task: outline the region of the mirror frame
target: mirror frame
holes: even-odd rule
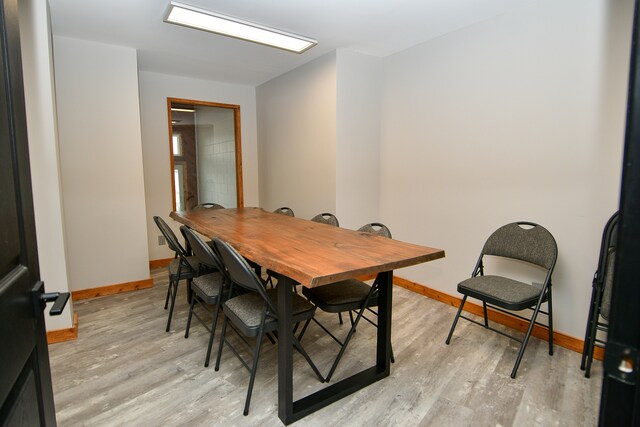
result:
[[[167,100],[168,122],[168,136],[170,159],[170,173],[173,211],[176,211],[176,201],[174,171],[175,166],[172,139],[173,132],[171,103],[189,104],[196,106],[201,106],[232,109],[234,113],[235,152],[236,189],[237,208],[244,207],[243,192],[242,165],[241,134],[240,109],[239,105],[219,103],[168,97]]]

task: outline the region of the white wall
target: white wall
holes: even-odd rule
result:
[[[171,177],[168,125],[167,97],[240,105],[244,202],[245,206],[259,206],[258,187],[258,175],[255,88],[248,86],[229,84],[142,71],[139,74],[140,96],[140,114],[142,129],[145,193],[147,209],[148,251],[151,260],[164,259],[173,255],[166,246],[157,245],[159,233],[152,217],[158,214],[177,230],[177,224],[168,217],[172,210]]]
[[[62,186],[71,289],[76,290],[148,279],[149,273],[140,123],[136,51],[133,49],[56,36],[54,40],[57,102]]]
[[[298,217],[309,218],[321,212],[336,212],[336,59],[334,51],[259,86],[256,90],[257,110],[260,119],[258,123],[260,187],[261,206],[269,211],[285,205],[292,208]]]
[[[343,49],[336,51],[336,72],[337,82],[336,115],[336,214],[342,227],[356,229],[367,223],[380,221],[379,215],[380,127],[380,92],[382,59]]]
[[[399,239],[446,249],[446,259],[396,272],[401,276],[456,296],[456,283],[469,276],[486,236],[500,225],[516,220],[530,220],[544,225],[556,238],[560,252],[554,276],[555,329],[576,337],[583,337],[590,297],[592,276],[596,266],[602,227],[618,205],[632,7],[632,1],[618,2],[608,10],[606,0],[545,0],[404,51],[384,59],[381,142],[381,217]]]
[[[19,5],[20,30],[24,85],[32,185],[40,274],[47,292],[69,292],[65,239],[62,212],[62,198],[60,180],[56,117],[54,81],[53,74],[51,28],[49,18],[48,2],[44,0],[22,0]],[[48,330],[66,329],[72,327],[73,313],[72,301],[70,299],[62,315],[52,317],[45,311],[46,326]]]

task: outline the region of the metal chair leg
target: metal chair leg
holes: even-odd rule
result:
[[[243,414],[244,416],[248,415],[252,392],[256,373],[258,364],[259,357],[262,341],[264,337],[264,318],[263,318],[257,338],[256,347],[254,351],[252,367],[251,371],[249,384]]]
[[[594,304],[594,309],[588,322],[589,326],[587,330],[589,334],[585,341],[585,344],[583,352],[583,366],[581,366],[585,371],[585,377],[590,379],[590,372],[592,364],[598,326],[599,311],[598,302],[600,295],[599,289]]]
[[[298,339],[297,340],[295,336],[293,338],[293,342],[294,346],[303,356],[314,372],[317,376],[320,381],[321,382],[325,382],[325,380],[322,376],[318,369],[311,359],[307,352],[304,349]]]
[[[170,326],[172,318],[172,316],[175,304],[175,300],[176,298],[178,285],[179,281],[176,281],[173,287],[173,289],[171,295],[171,300],[168,318],[166,329],[166,333],[170,331]]]
[[[167,291],[164,308],[166,310],[168,307],[170,296],[170,295],[172,284],[173,281],[170,278],[168,289],[167,287]]]
[[[523,356],[536,320],[538,314],[544,297],[544,290],[540,296],[540,297],[536,306],[527,331],[521,345],[514,367],[511,374],[511,378],[515,379],[518,368]]]
[[[553,337],[553,324],[552,301],[552,293],[549,287],[548,294],[548,328],[549,336],[548,334],[549,346],[549,355],[553,355],[553,344],[554,346]]]
[[[204,366],[207,367],[209,366],[211,351],[215,333],[220,306],[220,297],[218,297],[218,301],[215,306],[210,334],[205,362]],[[194,298],[195,300],[195,295]]]
[[[217,356],[216,358],[216,362],[214,370],[217,371],[219,370],[219,366],[220,364],[223,347],[225,341],[225,337],[228,321],[228,320],[225,316],[225,319],[221,333]]]
[[[338,365],[338,364],[342,357],[350,340],[355,332],[356,327],[363,315],[364,309],[361,309],[356,317],[355,321],[350,330],[347,336],[342,344],[341,348],[324,382],[329,382]]]
[[[486,302],[483,301],[483,311],[484,323],[486,329],[489,326],[488,321],[487,306]]]
[[[300,341],[304,335],[309,324],[311,320],[311,319],[312,318],[308,319],[307,320],[303,326],[303,327],[299,335],[298,336],[297,340]]]
[[[447,338],[446,342],[447,346],[450,342],[451,338],[456,326],[462,311],[468,295],[464,295],[455,318],[454,319],[453,323]]]
[[[594,286],[591,300],[589,313],[588,315],[587,326],[585,334],[584,343],[581,361],[581,370],[585,370],[586,366],[587,358],[588,357],[591,338],[591,331],[594,326],[593,323],[593,315],[595,308],[595,296],[596,290]],[[587,376],[585,371],[585,376]]]
[[[188,317],[188,319],[185,332],[185,339],[189,337],[190,326],[192,318],[196,297],[194,296],[193,296],[190,303],[190,307]]]

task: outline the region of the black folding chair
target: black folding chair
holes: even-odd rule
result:
[[[294,211],[291,208],[287,207],[281,207],[273,211],[276,213],[292,217],[295,217]]]
[[[311,221],[330,225],[337,227],[339,227],[339,222],[336,216],[330,213],[321,213],[311,218]]]
[[[549,354],[553,355],[553,333],[551,277],[557,258],[557,246],[554,238],[544,227],[530,222],[515,222],[503,226],[494,232],[486,242],[470,278],[458,284],[458,291],[464,295],[446,341],[449,345],[459,317],[520,342],[520,349],[510,377],[515,377],[535,323],[544,326],[536,321],[538,313],[548,314],[548,336]],[[526,283],[503,276],[495,275],[484,275],[483,259],[487,255],[526,262],[542,268],[545,275],[543,283],[539,286]],[[530,323],[523,340],[488,326],[487,307],[506,313]],[[483,304],[484,324],[461,314],[468,296],[481,300]],[[530,319],[512,313],[506,310],[519,311],[532,308],[533,314]],[[548,312],[541,311],[541,304],[548,302]]]
[[[189,284],[195,276],[199,263],[196,257],[190,256],[183,246],[181,245],[176,236],[166,222],[160,216],[153,216],[154,221],[166,240],[169,247],[176,255],[169,265],[169,283],[164,308],[166,310],[171,300],[167,323],[166,330],[169,333],[179,282],[182,280],[187,280]]]
[[[185,338],[188,338],[193,315],[199,321],[210,333],[204,367],[208,367],[214,338],[221,301],[227,296],[228,289],[228,282],[225,278],[224,266],[218,257],[210,246],[192,230],[183,225],[181,229],[192,249],[195,256],[199,263],[196,275],[192,280],[190,286],[193,291],[185,333]],[[212,318],[210,327],[205,321],[194,309],[196,304],[201,306],[211,313]],[[197,274],[202,270],[217,270],[214,272],[201,275]]]
[[[376,312],[371,308],[378,306],[378,291],[379,287],[377,278],[371,286],[361,281],[354,279],[350,279],[322,286],[311,288],[303,287],[302,293],[317,307],[328,313],[336,313],[349,312],[351,327],[344,341],[340,340],[315,318],[309,319],[305,324],[298,338],[301,341],[311,319],[340,345],[340,350],[334,361],[326,378],[327,383],[331,379],[361,319],[365,320],[377,327],[377,323],[365,316],[365,312],[369,312],[377,316]],[[390,238],[391,234],[389,230],[383,223],[371,223],[363,226],[358,231]],[[391,361],[394,362],[393,350],[391,350]],[[358,314],[353,319],[354,310]]]
[[[605,348],[606,338],[598,336],[598,332],[607,333],[615,262],[617,231],[620,212],[616,212],[607,222],[603,232],[597,269],[594,275],[592,283],[592,295],[584,342],[581,365],[581,369],[585,371],[585,377],[589,378],[595,347]]]
[[[262,342],[266,334],[278,329],[278,315],[276,307],[277,294],[275,289],[265,289],[263,283],[240,254],[227,243],[215,237],[213,242],[224,263],[231,281],[231,287],[237,285],[251,292],[230,298],[222,304],[225,319],[221,334],[215,369],[219,369],[224,343],[226,343],[243,365],[250,373],[250,379],[243,414],[248,414],[252,391]],[[293,294],[292,315],[294,324],[305,321],[314,315],[315,307],[302,297]],[[231,325],[237,334],[252,353],[251,367],[242,357],[239,352],[226,338],[227,325]],[[320,381],[324,383],[324,379],[305,350],[294,336],[293,342],[295,347],[304,357]],[[245,337],[257,337],[254,347],[249,344]]]

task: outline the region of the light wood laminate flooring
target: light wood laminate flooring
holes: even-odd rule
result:
[[[185,285],[181,282],[171,332],[165,332],[167,311],[163,309],[168,280],[165,268],[152,271],[155,288],[73,303],[79,318],[78,340],[49,345],[57,418],[59,426],[160,426],[186,425],[193,426],[282,426],[277,414],[277,347],[266,341],[261,355],[249,416],[242,415],[249,375],[227,347],[224,351],[219,373],[214,368],[220,326],[217,331],[210,368],[203,368],[208,332],[197,321],[193,321],[190,337],[185,340],[184,331],[188,310]],[[594,362],[591,379],[586,379],[579,367],[581,354],[556,346],[554,356],[547,355],[547,343],[532,337],[515,380],[509,377],[518,349],[516,342],[461,320],[450,345],[444,343],[455,312],[454,308],[395,286],[394,291],[392,340],[396,363],[392,365],[391,376],[337,402],[295,423],[302,426],[592,426],[597,424],[602,372],[601,362]],[[374,363],[375,328],[362,321],[334,377],[335,382]],[[321,371],[326,374],[339,348],[318,326],[311,324],[302,342]],[[302,357],[294,352],[294,396],[300,397],[322,386]],[[318,311],[316,315],[326,326],[344,336],[348,330],[348,321],[340,327],[337,316]]]

